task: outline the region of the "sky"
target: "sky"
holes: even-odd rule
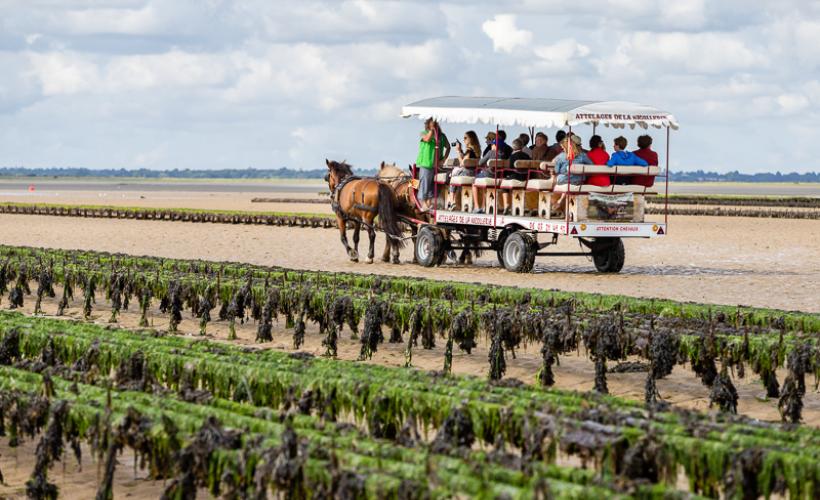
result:
[[[673,113],[682,127],[672,133],[670,148],[672,170],[820,172],[820,141],[815,138],[820,110],[820,0],[704,0],[470,1],[89,0],[0,0],[0,166],[74,166],[94,168],[323,168],[325,158],[348,161],[356,167],[373,168],[383,160],[405,165],[415,161],[421,121],[399,117],[402,104],[437,95],[544,97],[642,102]],[[483,137],[487,125],[442,124],[451,139],[473,128]],[[665,152],[665,134],[653,130],[656,150]],[[640,130],[623,131],[632,146]],[[619,132],[601,131],[608,145]],[[592,130],[582,128],[576,131],[587,140]]]

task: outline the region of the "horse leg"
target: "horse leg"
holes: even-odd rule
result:
[[[341,217],[337,215],[337,224],[339,228],[341,241],[351,261],[356,262],[358,261],[358,256],[353,254],[348,242],[346,234],[346,221]]]
[[[400,249],[399,242],[395,241],[392,241],[393,251],[393,256],[392,263],[395,264],[400,264]]]
[[[358,261],[358,247],[360,236],[361,223],[357,221],[358,222],[354,222],[353,245],[353,249],[355,261]]]
[[[386,240],[383,254],[381,258],[382,262],[386,263],[390,261],[390,254],[393,247],[393,242],[389,235],[385,234]]]
[[[369,244],[368,257],[367,262],[372,264],[374,259],[375,245],[376,233],[375,229],[372,224],[372,219],[370,223],[367,227],[368,234],[369,238]],[[388,242],[388,248],[389,246],[389,240]]]
[[[411,230],[412,239],[414,246],[415,244],[416,238],[418,230],[416,225],[412,225]],[[413,252],[413,256],[412,263],[416,264],[418,263],[415,250]]]

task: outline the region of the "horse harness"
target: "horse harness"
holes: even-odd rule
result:
[[[350,216],[342,211],[339,199],[343,188],[350,182],[354,180],[363,180],[364,178],[356,176],[348,176],[341,180],[336,186],[331,196],[331,206],[335,214],[344,220],[352,220],[364,224],[367,226],[369,225],[361,219]],[[364,204],[364,199],[365,193],[361,191],[361,203],[356,203],[356,192],[354,189],[351,193],[351,201],[353,204],[353,208],[374,213],[378,213],[378,208],[369,206]]]

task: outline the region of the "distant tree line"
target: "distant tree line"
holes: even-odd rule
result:
[[[820,172],[793,173],[770,172],[749,174],[736,171],[731,171],[726,173],[708,172],[701,170],[685,172],[687,171],[678,172],[672,171],[670,175],[670,180],[685,182],[820,182]]]
[[[251,168],[241,169],[224,169],[214,170],[192,169],[154,170],[144,168],[136,169],[94,169],[75,167],[0,167],[0,177],[29,177],[33,178],[54,177],[98,177],[160,179],[166,178],[185,179],[322,179],[326,173],[326,169],[299,170],[290,168],[260,169]],[[682,172],[671,172],[670,180],[686,182],[820,182],[820,172],[793,173],[758,173],[750,174],[734,171],[726,173],[698,171]],[[356,170],[357,175],[368,176],[376,174],[376,170]]]

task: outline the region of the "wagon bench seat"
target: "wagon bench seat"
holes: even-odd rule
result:
[[[458,186],[471,185],[475,182],[475,176],[469,176],[465,175],[463,176],[453,176],[450,181],[450,185],[454,186]]]
[[[570,174],[584,174],[588,175],[593,174],[624,175],[640,175],[657,176],[660,172],[659,167],[655,166],[644,167],[638,166],[617,166],[595,165],[573,164],[570,168]]]

